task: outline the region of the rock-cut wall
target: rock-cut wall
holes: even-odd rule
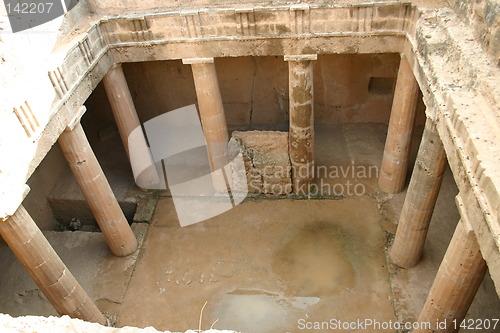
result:
[[[473,0],[449,0],[449,4],[463,21],[471,26],[474,30],[475,37],[482,43],[489,55],[491,57],[500,64],[500,0],[485,0],[481,1]]]
[[[270,194],[279,195],[286,194],[290,194],[292,190],[291,175],[291,166],[288,151],[288,133],[275,131],[252,131],[244,132],[234,131],[229,143],[228,148],[230,160],[234,160],[241,153],[244,162],[243,164],[237,163],[231,163],[232,173],[233,190],[237,192],[244,192]]]

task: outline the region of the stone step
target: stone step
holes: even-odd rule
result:
[[[107,303],[120,304],[123,300],[139,254],[141,250],[148,226],[144,223],[133,223],[132,228],[138,242],[138,250],[133,254],[126,257],[115,257],[109,250],[101,232],[66,231],[62,232],[50,231],[43,232],[49,242],[64,263],[93,301],[103,308]],[[6,313],[13,316],[28,315],[39,315],[44,316],[57,315],[57,313],[34,282],[26,270],[7,245],[0,245],[0,300],[0,313]],[[111,312],[111,309],[102,308],[101,310]]]
[[[130,224],[132,222],[137,208],[137,196],[146,194],[136,186],[130,164],[121,143],[119,136],[115,136],[95,143],[92,146],[102,168],[119,204]],[[95,226],[96,222],[88,206],[81,190],[69,168],[68,168],[60,178],[58,182],[54,187],[48,198],[49,203],[58,222],[63,228],[69,225],[73,219],[77,219],[82,226]]]

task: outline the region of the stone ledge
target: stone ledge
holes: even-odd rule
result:
[[[483,256],[487,263],[498,294],[500,294],[500,227],[499,220],[500,165],[493,163],[500,157],[498,121],[495,111],[496,100],[491,92],[497,89],[490,86],[500,78],[499,70],[485,55],[479,43],[473,39],[472,32],[457,17],[454,12],[448,9],[427,9],[423,8],[415,30],[407,35],[409,45],[405,47],[405,54],[412,62],[414,72],[422,90],[427,108],[426,115],[435,121],[446,152],[448,161],[461,194],[463,205],[460,210],[464,218],[470,220],[482,252]]]

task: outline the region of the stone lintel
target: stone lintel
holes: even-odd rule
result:
[[[214,58],[188,58],[186,59],[182,59],[183,64],[201,64],[210,63],[214,63]]]
[[[311,7],[307,4],[303,3],[299,4],[290,5],[290,9],[291,11],[302,10],[309,10],[310,8]]]
[[[466,205],[461,195],[461,193],[459,193],[455,198],[456,205],[460,215],[460,219],[459,223],[463,223],[462,224],[467,232],[474,232],[474,230],[471,223],[469,219],[469,215],[466,210]]]
[[[195,9],[191,10],[182,10],[177,13],[181,16],[188,16],[197,15],[201,12],[199,10]]]
[[[285,61],[312,61],[317,60],[317,54],[305,54],[303,55],[285,55],[284,58]]]

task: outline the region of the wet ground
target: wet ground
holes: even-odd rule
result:
[[[375,201],[368,197],[340,200],[263,200],[249,201],[222,215],[189,227],[179,228],[175,218],[174,207],[170,198],[159,201],[156,217],[150,227],[142,256],[137,265],[118,316],[118,325],[146,326],[155,323],[155,328],[179,331],[197,328],[200,312],[206,300],[202,327],[206,329],[218,319],[214,327],[249,332],[296,331],[299,319],[311,321],[327,321],[331,319],[354,320],[362,316],[386,321],[395,319],[390,297],[391,292],[384,252],[384,239]]]
[[[182,331],[199,328],[206,329],[211,327],[246,332],[334,332],[340,329],[324,329],[323,322],[339,325],[338,320],[345,322],[370,319],[380,323],[398,320],[404,322],[415,320],[424,302],[459,217],[453,200],[457,192],[451,173],[447,170],[434,214],[422,262],[412,270],[399,269],[387,263],[385,251],[395,230],[405,194],[389,195],[379,192],[376,180],[385,138],[385,125],[360,124],[317,128],[316,165],[329,168],[316,182],[328,189],[344,189],[344,193],[320,199],[300,200],[290,198],[272,199],[260,198],[248,199],[231,210],[201,223],[181,228],[171,198],[166,197],[159,199],[154,217],[150,224],[135,224],[134,229],[144,242],[135,255],[125,258],[116,258],[109,253],[100,233],[78,232],[46,232],[47,237],[66,264],[101,310],[107,312],[117,326],[152,326],[161,330]],[[55,312],[5,245],[0,247],[0,311],[14,315],[31,314],[49,315]],[[487,275],[469,312],[469,318],[500,318],[500,302]],[[368,326],[365,332],[395,332],[387,329],[378,330]],[[201,204],[199,197],[190,202],[194,210]],[[415,155],[418,143],[415,139],[413,150]],[[348,329],[342,332],[355,332],[364,330]],[[349,183],[351,192],[346,191]]]

